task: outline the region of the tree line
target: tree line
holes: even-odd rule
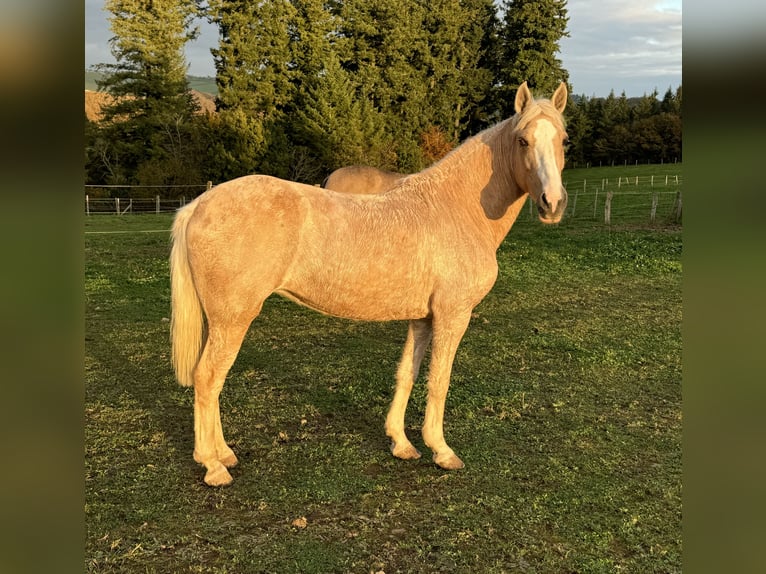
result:
[[[505,0],[498,6],[491,0],[269,0],[254,2],[240,0],[106,0],[112,32],[111,49],[117,63],[100,65],[99,89],[114,96],[97,123],[86,119],[85,180],[92,184],[174,185],[226,180],[253,172],[316,184],[332,170],[344,165],[363,164],[404,172],[418,171],[444,155],[462,140],[511,115],[515,91],[525,79],[537,96],[549,96],[561,81],[569,83],[568,74],[557,57],[560,39],[568,34],[566,0]],[[569,157],[578,162],[680,160],[681,87],[659,99],[656,92],[635,101],[612,94],[607,98],[571,97],[566,114],[571,145]],[[214,23],[219,32],[219,45],[211,50],[216,70],[217,93],[215,114],[201,114],[189,90],[183,49],[187,41],[197,38],[199,17]]]

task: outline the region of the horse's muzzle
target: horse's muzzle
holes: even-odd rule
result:
[[[548,198],[545,193],[540,194],[537,204],[539,218],[541,222],[548,224],[558,223],[562,218],[566,209],[568,198],[566,190],[562,186],[561,195],[558,200],[553,200]]]

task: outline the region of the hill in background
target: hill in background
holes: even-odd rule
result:
[[[199,92],[212,95],[213,97],[217,95],[217,85],[214,77],[186,76],[191,89]],[[85,83],[84,87],[86,90],[97,91],[98,87],[95,81],[103,75],[92,70],[86,70],[84,78]]]
[[[85,115],[91,121],[98,121],[101,117],[101,108],[111,100],[111,95],[98,91],[97,81],[102,75],[97,72],[86,69],[84,78],[85,90]],[[187,76],[192,93],[199,104],[202,113],[215,113],[215,98],[217,94],[217,89],[215,78],[207,77]]]

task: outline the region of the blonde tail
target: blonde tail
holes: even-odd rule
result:
[[[203,338],[203,320],[202,307],[196,291],[188,261],[186,233],[188,222],[196,206],[196,201],[189,204],[177,212],[172,229],[172,245],[170,257],[171,299],[171,327],[172,361],[177,380],[181,386],[193,386],[193,373],[199,359]]]

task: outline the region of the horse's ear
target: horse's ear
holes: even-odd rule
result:
[[[514,108],[516,113],[520,113],[529,105],[533,102],[533,98],[525,80],[519,87],[516,94]]]
[[[555,108],[562,114],[566,107],[568,99],[568,91],[565,83],[561,82],[559,87],[557,88],[552,97],[551,100]]]

